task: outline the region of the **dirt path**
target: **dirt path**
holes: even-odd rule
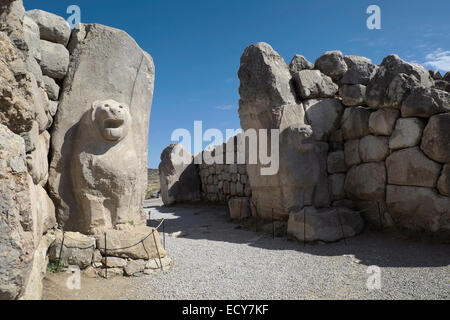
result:
[[[250,231],[228,221],[225,207],[184,205],[171,208],[160,207],[161,203],[155,200],[147,203],[151,219],[166,218],[166,247],[174,262],[173,269],[143,276],[128,278],[118,277],[107,280],[82,277],[80,290],[69,290],[66,286],[68,274],[51,274],[46,276],[44,299],[450,299],[450,245],[409,240],[398,236],[367,231],[358,237],[331,244],[302,244],[283,238],[272,239],[270,235]],[[368,266],[378,266],[381,273],[381,290],[369,290],[366,285],[368,277]]]

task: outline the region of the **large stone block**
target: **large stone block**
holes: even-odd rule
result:
[[[344,139],[347,140],[358,139],[365,136],[369,134],[369,125],[370,111],[362,107],[354,107],[350,108],[346,108],[343,115],[342,120],[342,125],[341,127]]]
[[[39,27],[41,39],[57,43],[66,46],[69,40],[71,32],[69,24],[63,18],[51,13],[36,9],[25,12],[27,16],[34,20]]]
[[[450,163],[450,113],[444,113],[446,114],[441,114],[431,117],[423,133],[423,136],[421,144],[421,148],[428,157],[436,161],[444,163]]]
[[[287,233],[299,241],[305,242],[316,241],[321,241],[330,242],[337,241],[341,239],[355,236],[363,230],[364,224],[360,214],[349,209],[341,207],[320,209],[312,207],[307,207],[299,212],[290,214],[288,225]]]
[[[344,192],[345,179],[346,175],[342,173],[338,174],[333,174],[328,177],[329,181],[329,186],[331,199],[332,201],[341,200],[345,198],[345,190]]]
[[[194,158],[189,152],[185,150],[181,144],[172,144],[163,150],[161,157],[161,161],[159,168],[161,191],[161,195],[164,205],[170,205],[176,202],[197,201],[201,200],[200,187],[200,182],[196,166],[193,162]],[[211,187],[216,187],[212,185],[214,177],[210,175],[207,182],[210,184],[207,189],[209,191]]]
[[[377,66],[372,63],[370,59],[364,57],[356,56],[345,56],[344,60],[348,68],[348,69],[344,74],[340,82],[342,84],[356,85],[357,84],[367,85],[370,80],[373,76],[377,68]]]
[[[305,99],[314,98],[323,98],[334,97],[338,90],[338,86],[333,82],[331,78],[323,74],[318,70],[302,70],[293,74],[296,84],[296,89],[299,94],[301,98]]]
[[[424,126],[424,124],[422,120],[418,118],[401,118],[396,121],[395,129],[391,136],[389,140],[389,149],[399,149],[411,147],[415,146],[419,144],[421,139]]]
[[[366,93],[366,100],[370,108],[393,107],[387,92],[388,89],[395,77],[401,73],[412,76],[416,79],[419,86],[430,87],[434,84],[434,81],[424,67],[420,65],[403,61],[398,55],[390,55],[385,57],[374,76],[368,83]]]
[[[362,162],[377,162],[385,160],[389,154],[388,137],[382,137],[370,135],[361,139],[360,142],[359,151]]]
[[[346,172],[347,170],[345,160],[345,156],[344,151],[337,151],[329,153],[327,161],[327,165],[328,173],[332,174],[335,173],[339,173]]]
[[[358,139],[354,140],[350,140],[345,142],[344,147],[344,153],[345,161],[346,165],[348,168],[361,163],[360,153],[359,152],[360,141],[361,140]]]
[[[438,195],[433,189],[420,187],[387,185],[387,189],[386,202],[390,213],[396,224],[401,227],[413,230],[424,230],[434,232],[450,230],[450,198]]]
[[[298,54],[294,56],[289,65],[289,69],[292,75],[302,70],[310,70],[314,68],[314,65],[310,62],[303,56]]]
[[[142,207],[147,185],[148,127],[153,94],[154,72],[154,65],[151,57],[141,49],[131,37],[123,31],[97,24],[89,25],[79,24],[79,31],[85,36],[72,39],[71,67],[66,77],[52,131],[52,149],[49,182],[51,195],[57,207],[58,222],[65,230],[94,233],[103,232],[105,228],[128,226],[131,221],[136,225],[144,223],[145,217]]]
[[[40,64],[43,74],[52,78],[60,80],[64,79],[68,70],[69,64],[69,52],[63,45],[54,43],[44,40],[40,40],[41,59]]]
[[[342,99],[342,103],[346,106],[357,106],[364,105],[365,101],[366,87],[362,85],[342,85],[339,90],[339,94]]]
[[[436,183],[441,171],[442,166],[439,164],[427,158],[418,147],[416,147],[405,149],[392,153],[386,160],[388,184],[424,187],[428,187],[432,188],[436,186]]]
[[[397,120],[400,116],[400,111],[396,109],[390,108],[383,108],[385,109],[380,109],[375,112],[371,113],[369,120],[369,132],[375,135],[379,135],[390,136],[394,129],[395,124]]]
[[[401,109],[402,115],[404,117],[419,117],[428,118],[434,114],[441,113],[450,112],[450,93],[433,88],[418,87],[413,89],[407,97],[403,102]]]
[[[162,247],[158,231],[154,228],[144,226],[140,226],[128,231],[110,230],[106,232],[106,252],[108,256],[119,257],[119,258],[140,259],[147,260],[155,258],[163,258],[166,256],[166,252]],[[105,254],[105,236],[103,235],[96,235],[96,246],[104,256]]]
[[[0,243],[0,299],[16,299],[21,295],[31,267],[35,245],[31,196],[30,189],[32,181],[27,172],[25,160],[25,147],[23,139],[19,136],[14,134],[4,125],[0,124],[0,228],[1,232]]]
[[[450,166],[449,164],[445,164],[447,165],[444,165],[441,175],[438,181],[437,187],[439,191],[442,195],[446,195],[446,196],[450,197]]]
[[[49,256],[50,260],[66,267],[73,265],[80,267],[82,269],[89,267],[95,262],[93,259],[96,248],[96,242],[95,238],[87,236],[77,232],[57,232],[55,241],[52,244],[49,251]]]
[[[331,134],[337,129],[341,120],[344,109],[344,107],[341,102],[337,99],[312,99],[304,101],[304,106],[306,113],[305,117],[307,122],[311,125],[315,139],[324,141],[328,139]]]
[[[385,195],[386,175],[386,170],[384,162],[371,162],[352,167],[347,174],[345,184],[345,192],[350,199],[359,200],[384,200]]]
[[[241,220],[246,218],[250,216],[251,214],[249,200],[247,197],[241,197],[237,198],[231,198],[228,202],[228,206],[231,220]]]
[[[348,68],[341,51],[327,51],[315,61],[315,68],[319,70],[326,75],[330,76],[333,80],[337,81],[347,72]]]

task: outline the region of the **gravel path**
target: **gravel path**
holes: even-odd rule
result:
[[[85,293],[84,297],[94,298],[139,299],[415,299],[450,299],[450,245],[409,240],[398,236],[368,231],[357,237],[331,244],[303,244],[283,238],[274,239],[269,235],[247,230],[229,221],[224,207],[186,205],[169,208],[160,207],[160,202],[155,200],[148,203],[151,219],[167,218],[165,232],[173,236],[166,236],[166,247],[174,262],[173,269],[146,276],[105,280],[96,280],[100,284],[109,281],[107,286],[116,288],[114,295],[93,295]],[[381,268],[381,290],[368,290],[366,284],[368,277],[367,268],[373,264]],[[74,298],[73,293],[63,294],[59,292],[57,298]],[[84,292],[78,292],[76,297],[82,297]],[[56,293],[54,284],[51,291]],[[47,289],[47,298],[51,298]]]

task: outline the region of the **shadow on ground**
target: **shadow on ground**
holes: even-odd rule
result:
[[[371,230],[367,229],[360,235],[333,243],[310,243],[306,244],[291,240],[286,237],[272,239],[272,235],[266,234],[259,231],[255,232],[257,226],[251,230],[247,229],[241,224],[232,222],[228,216],[227,206],[200,204],[181,204],[165,208],[159,200],[146,201],[146,208],[150,213],[149,227],[158,225],[158,219],[165,218],[165,231],[166,235],[177,233],[177,236],[192,239],[205,239],[213,241],[221,241],[248,245],[270,250],[289,250],[300,251],[307,254],[322,256],[332,256],[353,255],[365,265],[376,265],[380,267],[408,268],[421,267],[440,267],[450,265],[450,245],[427,239],[413,239],[403,234]]]

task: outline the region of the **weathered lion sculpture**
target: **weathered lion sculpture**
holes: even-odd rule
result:
[[[123,230],[128,229],[137,224],[141,224],[144,218],[140,209],[141,196],[136,191],[138,171],[138,159],[131,131],[131,119],[129,108],[126,104],[117,102],[113,100],[95,101],[90,109],[81,119],[74,142],[74,148],[71,163],[71,174],[74,196],[79,207],[83,232],[90,234],[97,234],[112,228]]]

